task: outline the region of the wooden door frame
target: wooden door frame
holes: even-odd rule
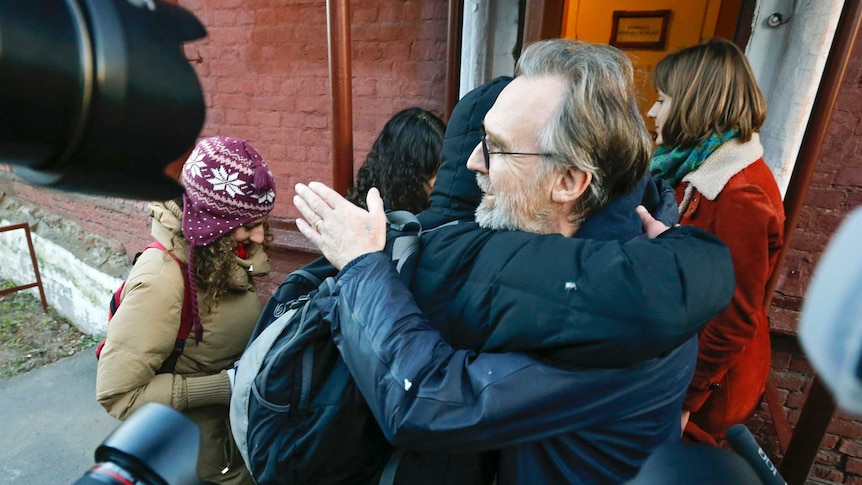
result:
[[[751,27],[756,4],[756,0],[722,0],[717,20],[715,31],[715,36],[731,40],[744,50],[752,33]]]
[[[524,45],[540,40],[559,37],[562,32],[563,16],[565,3],[558,0],[526,0],[525,8],[524,29],[522,43]]]

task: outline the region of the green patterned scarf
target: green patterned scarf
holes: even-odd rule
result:
[[[659,146],[654,153],[650,162],[650,172],[656,178],[668,182],[671,186],[676,187],[686,174],[697,169],[707,158],[711,154],[723,144],[739,135],[739,131],[736,127],[724,133],[713,133],[710,137],[693,148],[684,149],[678,148],[670,149],[664,146]]]

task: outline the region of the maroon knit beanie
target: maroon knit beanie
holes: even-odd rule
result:
[[[219,136],[204,139],[199,142],[183,166],[182,181],[184,185],[182,231],[189,244],[188,272],[192,295],[196,295],[196,286],[194,266],[194,247],[208,245],[237,228],[266,215],[274,208],[275,186],[273,175],[259,152],[244,140]],[[197,309],[197,297],[192,299],[193,319],[196,341],[201,341],[203,331]]]
[[[226,137],[213,137],[200,140],[183,167],[182,178],[185,188],[182,233],[192,246],[205,246],[240,226],[266,215],[273,209],[275,196],[275,185],[272,174],[259,152],[243,140]]]

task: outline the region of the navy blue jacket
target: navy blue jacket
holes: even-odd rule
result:
[[[714,237],[690,227],[674,228],[655,241],[637,239],[624,243],[597,244],[593,241],[478,229],[473,223],[440,228],[423,236],[423,252],[411,293],[391,267],[388,256],[378,252],[355,260],[339,274],[339,300],[331,323],[336,345],[387,438],[397,447],[422,453],[407,454],[397,476],[399,483],[413,483],[417,475],[426,483],[489,483],[494,473],[486,473],[488,455],[467,453],[499,448],[497,483],[616,483],[633,476],[644,459],[660,444],[679,440],[681,403],[694,369],[697,345],[691,336],[729,301],[734,282],[726,248]],[[625,361],[642,362],[628,369],[588,369],[584,366],[618,365]],[[531,354],[514,353],[475,352],[480,348],[530,350]],[[429,267],[446,277],[423,275]],[[413,293],[426,306],[424,314],[414,300]],[[677,349],[673,338],[688,340]]]
[[[714,315],[726,307],[735,285],[726,247],[714,236],[687,228],[675,228],[659,241],[595,241],[551,235],[540,236],[516,231],[494,231],[479,229],[475,223],[464,223],[423,233],[421,253],[410,290],[433,328],[454,348],[489,352],[525,351],[546,361],[560,365],[600,368],[627,367],[666,353],[696,334]]]
[[[332,321],[333,335],[344,359],[388,439],[398,447],[432,453],[477,451],[501,448],[498,483],[616,483],[633,476],[640,464],[660,444],[679,439],[681,402],[694,369],[697,348],[693,338],[668,354],[625,369],[587,369],[551,364],[522,353],[478,353],[467,349],[456,350],[430,325],[384,253],[374,253],[356,260],[340,272],[338,310]],[[614,279],[638,265],[646,240],[636,240],[616,247],[620,254],[612,261],[591,242],[583,241],[572,250],[572,258],[589,267],[592,256],[605,260],[606,274]],[[653,257],[664,262],[672,259],[679,243],[703,236],[689,228],[677,228],[655,242],[662,250],[653,251]],[[573,320],[596,313],[579,300],[590,296],[589,292],[572,292]],[[723,261],[725,248],[713,239],[714,256]],[[719,303],[710,298],[701,302],[714,309]],[[530,321],[524,321],[524,334],[530,334]],[[574,284],[586,283],[575,275]],[[521,233],[496,233],[527,236]]]

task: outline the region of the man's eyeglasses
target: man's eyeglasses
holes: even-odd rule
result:
[[[487,140],[487,134],[483,131],[481,135],[481,142],[486,170],[490,170],[490,155],[495,154],[515,156],[536,156],[553,157],[553,154],[547,153],[523,152],[492,151],[489,150],[489,146]]]

